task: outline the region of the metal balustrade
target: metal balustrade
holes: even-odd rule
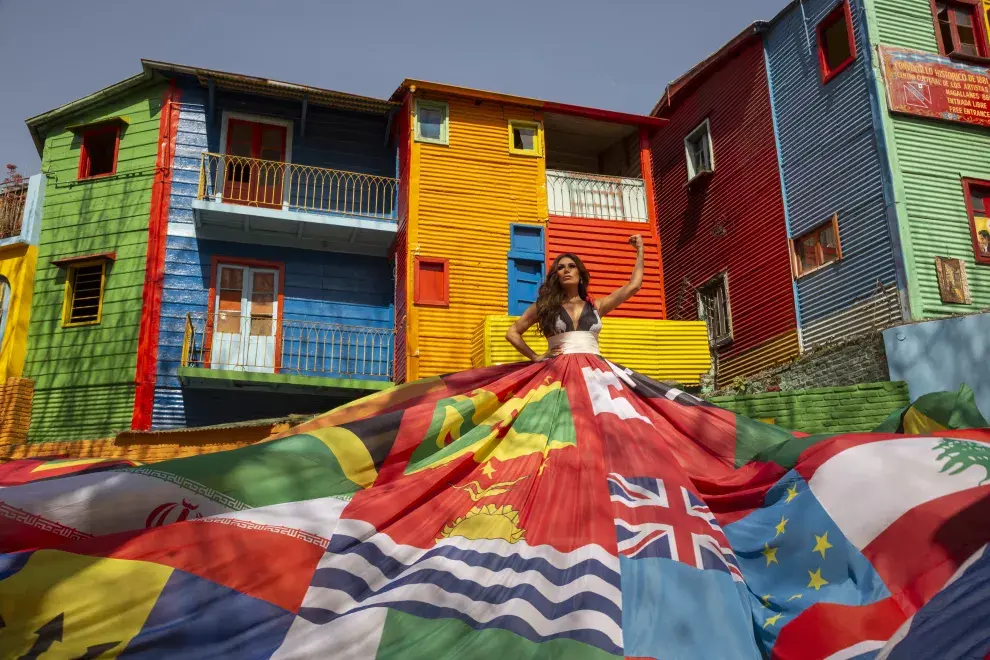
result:
[[[391,380],[393,376],[394,331],[390,328],[379,328],[235,314],[220,311],[212,316],[187,314],[182,352],[182,365],[212,369],[300,375]]]
[[[305,165],[203,152],[197,199],[263,208],[292,210],[360,216],[394,221],[397,205],[398,179]]]
[[[647,202],[643,179],[607,176],[561,171],[548,170],[546,174],[549,215],[608,220],[639,222],[648,222]]]

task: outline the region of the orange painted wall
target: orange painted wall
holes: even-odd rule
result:
[[[593,297],[600,298],[610,293],[627,282],[635,263],[635,252],[628,242],[628,237],[639,232],[644,238],[645,265],[643,286],[637,294],[610,315],[616,317],[654,319],[664,318],[660,255],[657,242],[647,223],[608,221],[574,218],[551,217],[548,224],[547,265],[560,253],[573,252],[581,258],[591,274],[589,292]]]

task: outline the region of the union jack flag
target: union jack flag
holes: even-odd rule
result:
[[[735,581],[743,580],[735,557],[725,536],[710,509],[700,498],[683,486],[666,484],[661,478],[635,476],[631,477],[610,473],[608,477],[609,490],[614,512],[619,554],[632,559],[651,557],[663,557],[690,564],[700,569],[718,570],[729,573]]]

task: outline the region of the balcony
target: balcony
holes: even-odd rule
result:
[[[195,224],[207,237],[245,242],[261,242],[291,247],[303,247],[377,256],[385,256],[397,231],[396,218],[398,179],[290,163],[203,152],[197,197],[193,204]]]
[[[549,215],[556,216],[631,222],[648,222],[647,201],[643,179],[590,174],[553,170],[546,170]]]
[[[377,328],[219,312],[212,316],[187,314],[181,356],[180,381],[191,387],[221,388],[255,386],[270,390],[310,390],[317,388],[339,390],[379,390],[391,387],[393,374],[394,331],[390,328]]]
[[[19,236],[21,232],[29,185],[28,179],[24,179],[0,185],[0,239],[4,239]]]

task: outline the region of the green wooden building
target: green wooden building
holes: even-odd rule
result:
[[[29,441],[59,441],[108,437],[131,426],[149,231],[149,219],[160,132],[160,115],[167,84],[145,73],[26,121],[39,151],[47,181],[24,376],[34,380],[35,390]]]
[[[882,146],[886,153],[894,213],[911,318],[918,319],[973,312],[990,306],[990,230],[984,198],[990,203],[990,55],[986,7],[981,0],[861,0],[871,44],[872,82],[875,86]]]

